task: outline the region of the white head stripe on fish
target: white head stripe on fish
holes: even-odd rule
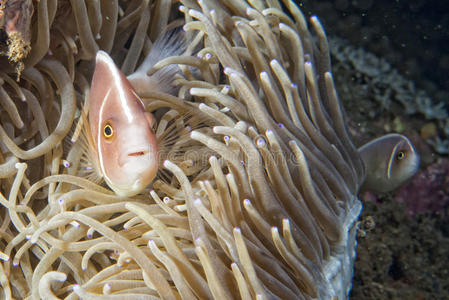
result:
[[[397,143],[392,150],[387,165],[387,169],[386,176],[387,174],[387,179],[390,179],[391,177],[391,173],[395,158],[396,158],[396,155],[395,155],[398,148],[401,144],[399,143]]]
[[[108,67],[113,79],[113,84],[116,88],[119,94],[119,100],[121,101],[124,112],[128,119],[128,122],[131,122],[133,117],[131,112],[126,102],[126,97],[124,93],[125,89],[125,88],[121,79],[121,74],[120,70],[116,67],[112,60],[106,52],[100,51],[97,54],[96,59],[98,63],[98,60],[103,60],[106,64]]]
[[[109,96],[113,88],[109,88],[103,100],[102,104],[100,108],[99,117],[99,124],[103,124],[102,116],[103,114],[103,110],[108,101]],[[101,149],[101,147],[97,147],[98,154],[101,171],[106,180],[106,181],[110,181],[105,171],[103,159],[103,155]],[[104,129],[100,126],[98,126],[97,141],[97,145],[100,145],[101,139],[101,131]]]

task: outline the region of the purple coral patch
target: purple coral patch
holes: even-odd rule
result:
[[[412,180],[401,188],[397,193],[395,197],[397,201],[405,203],[408,214],[412,216],[420,213],[441,214],[449,205],[449,160],[444,160],[431,165],[425,170],[421,171],[414,176]]]

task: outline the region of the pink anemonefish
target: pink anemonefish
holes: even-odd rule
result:
[[[378,138],[371,141],[359,148],[359,152],[366,168],[366,178],[361,188],[363,190],[367,190],[375,192],[386,192],[393,191],[415,174],[419,166],[420,158],[409,139],[401,134],[392,133]]]
[[[172,84],[174,77],[179,71],[178,65],[171,65],[158,70],[153,76],[147,76],[147,71],[156,63],[166,57],[180,55],[185,51],[186,47],[182,30],[180,26],[166,31],[155,42],[150,52],[136,72],[127,77],[119,70],[110,56],[105,51],[99,51],[96,56],[96,62],[88,102],[89,107],[88,122],[84,122],[87,144],[87,160],[90,165],[87,169],[95,173],[92,177],[104,179],[107,184],[117,195],[129,197],[140,193],[155,177],[159,168],[158,145],[153,128],[156,120],[150,112],[146,112],[144,104],[136,91],[143,92],[149,90],[172,93],[176,90]]]

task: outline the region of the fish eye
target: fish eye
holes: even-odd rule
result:
[[[104,129],[103,133],[106,138],[109,139],[112,137],[114,132],[112,126],[110,124],[106,124],[104,127]]]
[[[405,159],[406,155],[405,151],[399,151],[396,156],[397,161],[398,160],[402,160]]]

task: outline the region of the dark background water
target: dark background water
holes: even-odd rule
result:
[[[337,0],[333,1],[325,0],[305,0],[298,2],[306,16],[317,15],[323,24],[326,31],[330,36],[335,35],[346,39],[356,46],[361,46],[367,50],[387,59],[400,73],[413,80],[419,87],[424,89],[436,100],[449,102],[449,1],[445,0]]]

